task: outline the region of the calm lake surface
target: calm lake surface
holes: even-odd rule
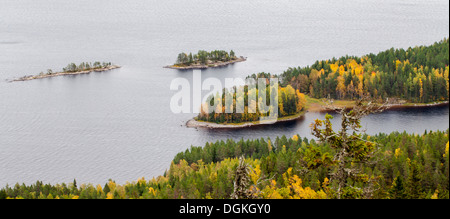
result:
[[[202,146],[207,142],[228,139],[248,139],[298,134],[302,137],[311,137],[309,125],[316,118],[324,118],[324,113],[307,113],[305,117],[296,121],[269,126],[232,130],[212,130],[185,128],[184,123],[196,114],[175,114],[170,111],[170,99],[177,91],[170,91],[170,82],[177,77],[192,80],[192,71],[180,71],[161,67],[173,63],[180,52],[195,52],[199,50],[232,49],[239,55],[248,57],[247,61],[222,68],[202,70],[202,79],[213,77],[222,79],[242,77],[262,71],[278,74],[290,67],[311,65],[317,60],[347,55],[361,55],[378,52],[392,47],[401,48],[418,45],[428,45],[449,36],[449,4],[448,0],[430,1],[402,1],[398,0],[364,1],[312,1],[226,0],[174,0],[160,1],[138,0],[71,0],[67,1],[45,0],[0,0],[0,186],[13,185],[17,182],[29,184],[41,179],[45,183],[72,182],[74,178],[80,183],[104,184],[109,178],[121,183],[134,181],[141,177],[149,178],[160,175],[168,168],[173,157],[193,145]],[[449,105],[442,107],[397,110],[369,116],[361,122],[369,134],[397,131],[421,134],[426,130],[445,130],[449,128]],[[8,83],[4,80],[37,73],[48,69],[59,70],[71,63],[85,62],[105,61],[124,66],[113,71],[83,75],[58,77],[22,82]]]

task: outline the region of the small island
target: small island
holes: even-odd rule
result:
[[[246,58],[242,56],[237,57],[232,49],[229,53],[223,50],[216,50],[209,52],[203,50],[199,50],[197,54],[188,53],[180,53],[178,56],[175,64],[167,66],[164,66],[164,68],[180,69],[184,70],[191,69],[204,69],[209,68],[220,67],[224,66],[238,62],[246,61]]]
[[[53,70],[48,68],[47,73],[42,72],[37,75],[28,75],[15,79],[8,81],[10,82],[21,81],[25,81],[45,78],[66,75],[70,75],[85,74],[93,72],[99,72],[108,71],[114,69],[122,67],[117,65],[112,65],[111,62],[103,62],[101,63],[97,61],[93,63],[83,62],[78,65],[74,64],[76,63],[71,63],[67,65],[68,66],[64,68],[63,67],[62,72],[53,72]]]

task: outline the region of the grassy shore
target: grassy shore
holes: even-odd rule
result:
[[[307,102],[305,107],[307,111],[314,112],[318,112],[329,111],[324,107],[326,107],[326,103],[321,99],[313,98],[307,95],[305,95]],[[334,102],[333,100],[333,105],[337,107],[341,107],[350,108],[354,106],[355,102],[356,101],[348,100],[335,100]]]
[[[397,100],[392,103],[387,104],[388,109],[408,108],[423,107],[427,107],[443,105],[447,105],[450,101],[436,101],[428,103],[418,103],[408,102],[405,100],[398,99],[400,100]],[[324,99],[318,99],[310,97],[306,95],[307,103],[306,107],[307,111],[316,112],[321,112],[328,111],[330,110],[326,109],[327,104]],[[351,100],[334,100],[331,105],[341,108],[346,108],[350,109],[351,108],[355,105],[355,101]]]

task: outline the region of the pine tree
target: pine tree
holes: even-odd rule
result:
[[[418,199],[422,198],[423,193],[420,174],[417,163],[415,160],[411,162],[410,169],[410,173],[407,182],[407,197],[410,199]]]
[[[390,197],[394,199],[405,199],[406,197],[406,192],[403,183],[402,177],[400,176],[399,176],[394,179],[394,180],[391,188],[389,192],[390,193]]]
[[[103,189],[103,191],[106,195],[107,194],[110,192],[110,187],[109,189],[108,183],[106,183]]]

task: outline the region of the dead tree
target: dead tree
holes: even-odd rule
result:
[[[250,168],[248,164],[245,161],[244,157],[240,157],[238,166],[235,173],[234,188],[234,190],[230,197],[233,199],[250,199],[252,198],[252,194],[250,190],[248,188],[250,185],[250,181],[249,174]]]
[[[344,188],[357,190],[364,194],[365,193],[371,192],[370,186],[363,190],[360,188],[354,188],[347,184],[347,179],[350,177],[355,180],[364,180],[369,181],[367,177],[354,165],[349,164],[366,163],[376,149],[376,143],[367,140],[362,137],[365,130],[361,130],[360,119],[372,113],[379,113],[386,109],[387,103],[377,103],[367,96],[356,101],[351,110],[344,107],[338,107],[328,103],[325,108],[338,112],[342,117],[340,130],[337,132],[334,131],[331,122],[332,116],[328,114],[325,116],[325,120],[316,120],[311,124],[312,134],[322,142],[327,143],[334,149],[335,153],[333,160],[334,167],[330,175],[330,183],[337,183],[337,198],[340,199]]]

